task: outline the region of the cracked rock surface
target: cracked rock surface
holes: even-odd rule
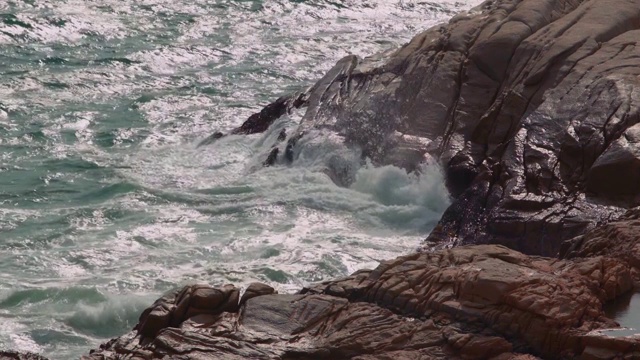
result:
[[[139,323],[132,332],[103,345],[84,359],[159,358],[190,359],[460,359],[612,359],[619,355],[629,359],[640,357],[640,338],[610,338],[595,331],[618,326],[601,311],[603,303],[629,291],[638,279],[638,269],[627,261],[603,255],[565,260],[528,256],[498,245],[476,245],[405,256],[383,263],[374,270],[360,271],[344,279],[322,283],[302,290],[297,294],[274,294],[273,289],[263,284],[251,284],[240,301],[236,287],[228,285],[222,288],[194,285],[164,296],[142,314]]]
[[[640,204],[640,45],[640,0],[496,0],[486,2],[473,10],[454,17],[448,24],[431,28],[394,53],[362,60],[354,56],[345,57],[322,79],[307,91],[279,99],[251,118],[233,133],[263,132],[275,119],[293,108],[308,107],[300,125],[285,144],[276,144],[264,164],[295,160],[302,139],[316,137],[328,131],[334,135],[325,139],[361,149],[362,155],[377,164],[392,164],[414,171],[424,163],[436,162],[442,165],[455,200],[424,246],[496,243],[530,254],[555,256],[562,242],[621,215],[626,209]],[[329,164],[328,172],[337,183],[347,185],[352,179],[341,166]]]
[[[619,326],[604,314],[603,305],[640,286],[640,172],[640,46],[640,0],[493,0],[419,35],[398,51],[375,58],[345,57],[312,88],[277,100],[231,133],[250,134],[266,130],[274,120],[293,109],[307,107],[299,127],[291,134],[283,133],[264,162],[266,166],[295,160],[305,142],[328,132],[333,135],[322,139],[358,149],[376,164],[392,164],[417,172],[424,163],[438,162],[443,167],[454,201],[425,243],[426,251],[383,262],[376,269],[359,271],[346,278],[310,286],[295,294],[277,294],[267,284],[253,284],[243,291],[229,284],[219,288],[194,284],[160,298],[141,315],[138,325],[129,333],[112,340],[86,355],[85,359],[417,359],[514,360],[551,359],[640,359],[640,336],[611,337],[601,330]],[[348,185],[351,179],[338,167],[327,169],[337,183]],[[202,145],[225,135],[216,133]]]

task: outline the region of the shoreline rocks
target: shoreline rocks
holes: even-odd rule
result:
[[[476,245],[405,256],[381,263],[376,269],[360,271],[347,278],[326,282],[304,289],[297,294],[274,294],[273,289],[263,284],[251,284],[240,301],[238,289],[230,285],[218,289],[203,285],[193,285],[163,297],[143,313],[134,331],[103,345],[83,359],[145,358],[150,359],[169,357],[179,359],[211,358],[300,359],[534,359],[608,359],[623,353],[628,358],[640,356],[640,337],[612,338],[594,331],[618,326],[602,312],[604,303],[630,291],[638,280],[638,269],[623,260],[604,255],[563,260],[528,256],[498,245]]]
[[[640,359],[640,336],[613,338],[600,330],[618,326],[602,312],[604,304],[638,288],[640,284],[640,212],[635,207],[640,205],[640,86],[640,0],[494,0],[453,18],[448,24],[431,28],[383,59],[344,58],[309,90],[277,100],[231,133],[248,134],[264,131],[280,116],[295,108],[307,107],[297,131],[281,135],[265,159],[265,165],[295,161],[302,139],[327,130],[346,146],[357,148],[376,165],[392,164],[414,172],[424,162],[435,158],[442,166],[454,201],[423,246],[426,251],[383,262],[375,270],[361,270],[346,278],[314,285],[294,294],[278,295],[265,284],[254,284],[243,293],[231,284],[218,288],[196,284],[164,296],[142,314],[136,329],[93,350],[85,359],[145,358],[306,359],[585,359]],[[337,172],[332,177],[338,184],[349,185]],[[204,143],[225,136],[217,133]]]
[[[347,146],[359,149],[364,157],[379,165],[391,164],[413,171],[432,159],[441,164],[454,201],[424,246],[496,243],[530,254],[556,256],[562,242],[616,218],[629,208],[640,205],[640,105],[640,45],[640,0],[501,0],[486,2],[471,11],[457,15],[447,24],[426,30],[397,51],[382,58],[360,59],[354,56],[344,58],[308,91],[279,99],[251,118],[233,133],[261,132],[277,117],[294,108],[307,107],[299,127],[288,138],[286,144],[276,144],[265,164],[274,164],[279,156],[285,161],[295,161],[300,139],[330,130]],[[339,169],[329,169],[336,184],[349,185],[349,179],[341,179]]]

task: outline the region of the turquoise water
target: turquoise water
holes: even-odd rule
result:
[[[127,0],[5,0],[0,2],[0,324],[0,348],[38,352],[54,359],[72,358],[133,327],[141,310],[165,291],[189,282],[234,283],[241,286],[256,280],[270,283],[282,291],[292,291],[309,282],[343,275],[415,249],[449,204],[438,168],[425,169],[420,179],[393,167],[375,168],[352,162],[358,179],[349,189],[335,186],[320,168],[333,149],[322,147],[322,142],[297,150],[306,153],[296,165],[262,169],[260,157],[281,128],[294,127],[301,114],[283,117],[269,133],[245,137],[228,137],[212,145],[197,148],[196,144],[214,131],[231,129],[278,96],[309,86],[345,54],[365,56],[397,47],[415,34],[478,2],[442,0],[436,2],[371,0],[363,1]]]

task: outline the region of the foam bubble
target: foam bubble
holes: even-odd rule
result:
[[[72,358],[114,335],[128,330],[142,308],[163,292],[191,281],[245,285],[253,281],[267,281],[283,291],[294,291],[306,283],[341,276],[413,250],[446,205],[446,193],[430,182],[438,183],[437,169],[425,168],[419,177],[391,167],[376,169],[361,163],[357,150],[347,148],[331,133],[301,140],[296,163],[263,168],[262,163],[280,130],[297,126],[298,114],[281,119],[265,135],[229,136],[210,146],[196,147],[197,141],[216,131],[228,131],[277,97],[312,84],[346,54],[363,56],[398,47],[419,31],[445,19],[453,11],[470,6],[471,2],[394,0],[300,1],[106,0],[31,1],[1,1],[0,54],[7,59],[0,90],[0,184],[0,227],[4,235],[0,255],[0,346],[22,350],[41,351],[54,360]],[[338,187],[327,174],[342,173],[351,187]]]
[[[153,301],[152,297],[146,296],[130,296],[108,295],[105,301],[97,303],[87,303],[81,302],[77,304],[72,313],[64,322],[70,326],[77,332],[88,335],[106,338],[117,336],[131,329],[137,322],[139,314]]]
[[[371,212],[377,215],[386,223],[391,226],[402,226],[421,231],[429,231],[440,216],[450,204],[450,197],[445,185],[443,175],[440,167],[436,165],[423,165],[417,173],[408,173],[404,170],[393,166],[374,167],[368,164],[357,172],[356,179],[351,188],[359,192],[370,194],[376,201],[380,203],[381,207]]]

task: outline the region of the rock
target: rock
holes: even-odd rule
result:
[[[307,100],[306,98],[307,94],[303,92],[297,94],[281,97],[272,103],[264,107],[260,112],[253,114],[239,127],[230,132],[231,135],[249,135],[266,131],[275,120],[294,109],[306,105]],[[225,136],[223,132],[216,132],[199,143],[198,146],[210,145],[217,140]],[[279,141],[283,141],[281,133],[278,138]]]
[[[134,328],[143,338],[154,337],[161,331],[169,327],[178,327],[186,320],[199,315],[217,315],[227,312],[237,312],[239,305],[239,289],[232,285],[226,285],[219,289],[204,285],[190,285],[177,292],[172,292],[159,299],[142,313],[138,325]],[[253,283],[249,296],[258,296],[268,293],[267,288],[274,290],[265,284]]]
[[[640,208],[633,208],[628,211],[618,219],[575,238],[565,241],[562,245],[560,252],[560,258],[567,259],[585,258],[604,257],[613,258],[627,265],[630,273],[624,284],[619,284],[615,286],[626,290],[635,285],[636,288],[640,288],[640,243],[637,241],[640,237]],[[630,285],[626,282],[634,282]]]
[[[600,156],[594,163],[589,172],[587,179],[587,190],[604,197],[612,199],[623,198],[618,201],[624,201],[625,196],[634,196],[640,193],[640,124],[636,124],[626,130],[622,136],[613,142]]]
[[[191,286],[159,300],[145,313],[150,314],[160,305],[173,310],[170,317],[175,318],[179,303],[188,302],[188,316],[181,317],[178,325],[163,328],[150,338],[141,328],[108,343],[84,358],[91,359],[111,359],[127,356],[151,359],[166,357],[179,358],[334,359],[535,359],[537,355],[547,359],[594,358],[597,354],[633,352],[640,348],[640,338],[615,339],[601,334],[594,330],[616,327],[616,323],[603,314],[602,304],[613,297],[608,284],[627,284],[630,269],[623,261],[603,255],[592,258],[555,259],[529,256],[497,245],[479,245],[405,256],[382,263],[374,271],[361,271],[344,279],[322,283],[302,290],[299,294],[273,294],[273,289],[263,284],[252,284],[245,292],[240,307],[233,307],[228,312],[220,313],[220,304],[233,300],[236,288],[228,285],[217,289],[205,286]]]
[[[270,286],[260,283],[251,283],[247,288],[241,298],[239,305],[241,306],[247,301],[252,298],[265,295],[270,295],[276,293],[275,289]]]
[[[456,16],[447,24],[429,29],[395,52],[365,59],[350,56],[343,59],[314,86],[296,98],[296,106],[306,106],[307,110],[297,131],[292,134],[284,158],[295,162],[293,147],[305,145],[299,140],[332,131],[336,134],[325,141],[338,141],[361,150],[363,155],[377,165],[392,164],[413,171],[429,158],[436,159],[442,165],[454,202],[440,221],[439,230],[430,235],[427,244],[497,243],[531,254],[556,255],[562,242],[621,215],[626,208],[640,205],[640,154],[638,148],[640,113],[640,45],[640,0],[491,0],[470,11]],[[283,112],[284,102],[280,99],[265,109],[269,119]],[[349,185],[350,181],[339,174],[329,174],[340,185]],[[257,130],[266,129],[265,125],[253,126],[256,121],[250,120],[248,126]],[[272,155],[267,163],[274,164],[279,152]]]
[[[600,330],[619,326],[604,314],[602,305],[640,286],[640,207],[640,153],[639,149],[640,97],[640,0],[493,0],[419,35],[401,49],[382,58],[345,57],[309,90],[277,100],[231,133],[248,134],[265,131],[276,118],[297,107],[308,107],[297,130],[288,135],[284,152],[275,143],[265,164],[296,161],[297,150],[321,134],[322,140],[336,142],[338,148],[354,147],[377,165],[392,164],[413,171],[429,158],[441,163],[454,201],[425,243],[425,251],[382,262],[376,269],[359,271],[346,278],[313,285],[295,294],[275,294],[268,285],[252,284],[240,300],[240,290],[229,284],[219,288],[196,284],[166,295],[144,311],[134,331],[107,342],[84,358],[89,359],[137,358],[312,359],[632,359],[640,355],[640,337],[609,337]],[[339,166],[329,167],[329,176],[338,184],[349,185],[349,175]],[[531,255],[553,255],[560,253],[560,259]]]

